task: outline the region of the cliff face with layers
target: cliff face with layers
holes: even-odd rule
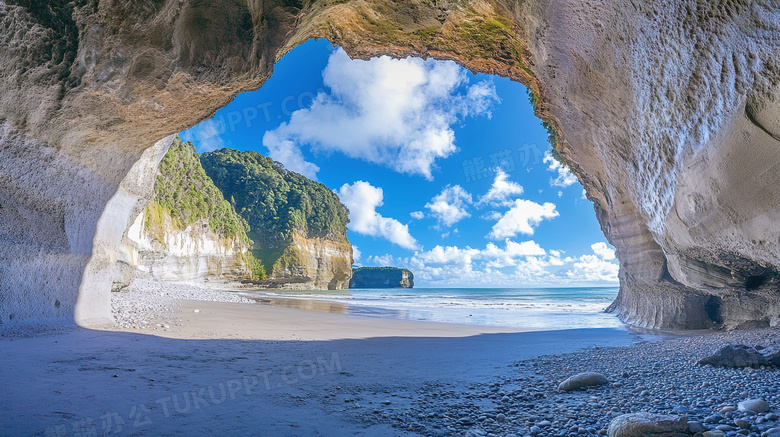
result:
[[[326,37],[355,57],[420,55],[454,60],[474,71],[504,75],[524,83],[540,98],[536,112],[558,132],[558,150],[582,181],[607,238],[616,247],[621,266],[621,291],[613,309],[630,322],[648,327],[689,328],[777,323],[780,313],[777,270],[780,265],[780,195],[776,189],[780,179],[780,74],[779,5],[771,2],[680,0],[661,2],[610,0],[584,2],[572,0],[355,1],[274,1],[234,0],[123,2],[0,0],[0,242],[0,318],[4,328],[20,323],[59,322],[98,323],[110,320],[109,292],[121,237],[152,196],[155,168],[172,139],[166,137],[207,118],[241,91],[256,89],[269,77],[273,63],[289,49],[311,37]]]
[[[337,239],[317,237],[308,237],[295,233],[285,251],[285,255],[275,262],[269,275],[269,286],[279,288],[309,290],[313,289],[330,290],[342,290],[348,288],[351,276],[353,259],[352,254],[352,245],[345,239]]]
[[[117,292],[130,285],[139,271],[145,276],[161,281],[182,282],[199,282],[212,280],[239,281],[249,278],[251,274],[247,257],[249,246],[239,238],[228,238],[212,231],[206,219],[199,220],[182,229],[174,225],[173,220],[167,212],[153,212],[147,207],[128,230],[118,253],[117,272],[112,289]],[[157,218],[150,220],[154,214],[159,214]],[[151,210],[160,207],[154,205]]]
[[[117,256],[116,273],[112,289],[118,291],[129,286],[139,270],[143,275],[162,281],[186,281],[191,282],[218,279],[229,281],[237,281],[265,275],[261,269],[257,268],[249,251],[251,242],[246,234],[248,226],[206,174],[201,165],[193,144],[183,142],[176,136],[159,166],[154,189],[154,201],[147,205],[126,232]]]

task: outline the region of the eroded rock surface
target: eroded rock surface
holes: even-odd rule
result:
[[[103,321],[110,317],[108,296],[113,263],[122,234],[150,198],[151,173],[166,145],[157,141],[207,118],[239,92],[258,88],[270,75],[273,63],[289,49],[311,37],[326,37],[355,57],[420,55],[454,60],[475,71],[500,74],[527,84],[540,98],[536,113],[557,128],[559,150],[583,183],[607,238],[616,247],[621,266],[621,292],[613,307],[626,321],[648,327],[687,328],[771,325],[780,322],[778,284],[780,260],[780,142],[779,6],[772,2],[677,0],[667,2],[550,0],[500,1],[371,0],[291,2],[250,0],[53,2],[0,0],[0,243],[0,317],[4,328],[22,322]]]
[[[769,367],[780,366],[780,351],[776,348],[765,348],[761,346],[751,347],[743,345],[722,347],[717,353],[699,360],[697,364],[704,365],[711,365],[715,367],[742,368],[759,368],[764,366]]]

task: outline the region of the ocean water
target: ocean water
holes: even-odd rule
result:
[[[463,288],[368,289],[355,289],[335,291],[262,291],[241,293],[262,303],[313,310],[364,316],[435,322],[547,330],[587,328],[623,327],[617,316],[603,312],[617,297],[618,287],[599,287],[595,288],[517,288],[511,289]]]

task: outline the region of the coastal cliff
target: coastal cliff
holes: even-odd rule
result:
[[[557,152],[581,180],[605,234],[620,258],[621,291],[612,309],[631,324],[659,328],[694,328],[764,326],[780,323],[780,227],[776,226],[780,211],[780,124],[778,114],[780,71],[780,6],[770,2],[679,0],[664,2],[584,2],[564,0],[430,2],[350,1],[329,2],[159,1],[140,6],[125,2],[30,2],[0,1],[0,60],[0,320],[5,328],[19,323],[110,322],[110,288],[122,238],[153,195],[155,169],[176,133],[207,118],[241,92],[256,89],[271,75],[274,62],[295,46],[313,37],[325,37],[354,57],[413,55],[453,60],[476,72],[499,74],[526,84],[536,97],[536,113],[555,130]]]
[[[352,262],[352,248],[346,236],[345,216],[338,216],[344,223],[341,229],[328,222],[330,216],[317,210],[328,207],[317,201],[303,203],[311,206],[309,212],[290,212],[290,204],[324,195],[329,200],[333,201],[333,194],[322,186],[295,174],[288,175],[278,164],[257,154],[251,156],[262,162],[262,166],[252,166],[241,160],[243,153],[232,151],[219,152],[205,159],[211,174],[219,175],[233,202],[237,197],[242,211],[258,230],[254,232],[206,173],[193,143],[181,141],[177,136],[160,165],[155,190],[155,200],[146,207],[127,231],[119,251],[116,276],[112,290],[117,291],[130,285],[137,273],[160,281],[183,282],[198,282],[214,280],[252,282],[259,286],[294,289],[346,289],[349,282]],[[318,216],[310,220],[322,222],[323,229],[332,229],[339,238],[317,235],[294,223],[307,215]],[[246,184],[239,186],[226,180],[241,179],[232,174],[238,169],[224,164],[227,160],[235,165],[237,156],[242,169],[247,169],[257,177],[245,180]],[[291,201],[280,204],[257,199],[287,199],[289,195]],[[287,216],[278,214],[279,210],[289,212]],[[256,184],[260,179],[268,182],[261,185]],[[332,202],[331,207],[344,207]],[[265,169],[274,175],[264,174]],[[291,184],[284,183],[286,176]],[[245,191],[251,186],[254,191]]]
[[[238,213],[248,222],[250,229],[248,234],[253,242],[252,253],[262,264],[269,277],[262,284],[276,288],[311,289],[347,289],[352,271],[352,247],[347,237],[348,211],[335,194],[323,184],[312,181],[299,174],[285,170],[281,164],[252,151],[242,152],[230,149],[223,149],[201,155],[202,166],[219,189],[233,202]]]
[[[353,270],[352,277],[349,283],[349,288],[414,288],[414,276],[412,272],[406,269],[387,267],[364,267]]]
[[[249,250],[252,242],[245,234],[249,227],[204,172],[193,144],[184,142],[178,137],[172,141],[170,148],[160,164],[155,187],[155,197],[153,202],[146,206],[126,232],[117,257],[116,271],[112,290],[118,291],[130,285],[136,276],[136,272],[160,281],[195,282],[217,279],[236,281],[254,278],[261,279],[266,275],[256,264]]]
[[[119,252],[117,266],[117,274],[112,289],[117,292],[130,285],[138,270],[145,276],[161,281],[182,282],[199,282],[217,279],[228,281],[239,281],[249,279],[252,275],[248,255],[249,247],[241,238],[227,238],[214,232],[210,228],[207,220],[201,219],[182,229],[177,228],[167,211],[160,211],[159,204],[153,203],[146,208],[129,229]]]

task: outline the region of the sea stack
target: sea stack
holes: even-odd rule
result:
[[[349,288],[414,288],[414,275],[410,270],[396,267],[362,267],[354,270],[349,284]]]

